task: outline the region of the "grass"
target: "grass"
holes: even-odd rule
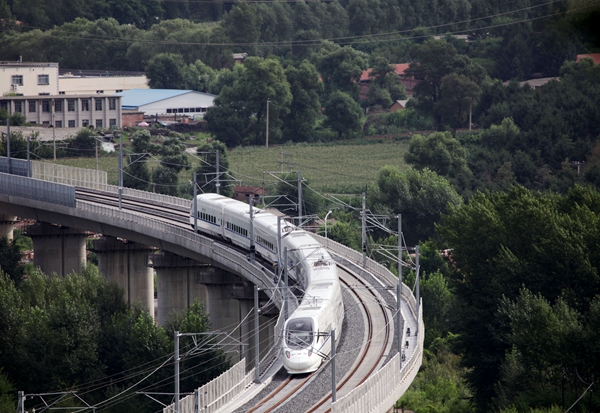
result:
[[[317,191],[322,192],[343,194],[360,193],[365,186],[373,183],[380,168],[387,165],[392,165],[405,170],[404,155],[408,147],[408,141],[392,141],[388,142],[343,144],[287,145],[267,148],[261,147],[240,147],[229,151],[230,168],[234,176],[241,181],[241,185],[268,186],[277,180],[269,174],[285,172],[296,176],[299,169],[302,173],[302,177],[308,180],[311,187]],[[99,159],[99,169],[108,172],[108,183],[114,185],[118,184],[118,154],[102,155]],[[95,158],[61,158],[56,162],[65,165],[95,169],[96,163]],[[180,175],[180,182],[189,182],[192,172],[183,170]],[[196,158],[190,157],[194,170],[198,165]],[[158,166],[157,160],[150,161],[150,169]]]

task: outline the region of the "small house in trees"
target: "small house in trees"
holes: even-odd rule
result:
[[[578,62],[585,58],[589,58],[593,60],[594,61],[594,65],[600,64],[600,53],[596,53],[598,54],[580,54],[576,56],[576,62]]]
[[[257,202],[259,198],[265,195],[267,193],[263,187],[255,186],[235,186],[233,189],[234,193],[233,198],[239,201],[248,203],[251,195],[252,195],[255,203]]]
[[[409,67],[410,63],[401,63],[399,64],[394,64],[394,73],[400,77],[401,81],[405,88],[408,96],[413,96],[413,90],[418,81],[411,76],[407,76],[405,72]],[[365,99],[367,95],[372,79],[370,76],[372,69],[372,67],[362,72],[360,80],[360,99]]]
[[[233,53],[233,57],[234,63],[237,63],[242,64],[247,57],[249,55],[246,53]]]
[[[408,98],[407,100],[399,100],[395,101],[389,109],[389,113],[394,112],[405,109],[406,107],[406,103],[408,102]]]

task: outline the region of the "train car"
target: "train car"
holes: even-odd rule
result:
[[[276,216],[258,208],[253,208],[253,229],[250,224],[250,208],[248,204],[216,194],[203,194],[197,196],[197,216],[194,220],[194,207],[190,212],[190,223],[193,229],[197,221],[197,231],[219,237],[248,250],[254,244],[256,253],[268,260],[276,263],[284,252],[277,249],[279,227],[282,248],[287,248],[287,270],[296,283],[297,287],[304,290],[304,296],[298,307],[286,322],[282,342],[283,363],[289,374],[309,373],[316,370],[331,350],[330,331],[336,328],[336,334],[340,334],[344,315],[342,296],[336,266],[329,254],[314,238],[304,231],[283,220],[278,228],[278,220]],[[253,242],[249,239],[252,232]]]
[[[331,330],[336,329],[336,335],[341,334],[344,312],[341,289],[337,274],[337,267],[327,253],[326,258],[323,254],[317,259],[312,261],[306,266],[309,283],[300,304],[287,321],[284,328],[284,337],[282,341],[283,364],[289,374],[309,373],[318,369],[323,359],[331,353]]]

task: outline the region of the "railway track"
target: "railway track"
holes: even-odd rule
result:
[[[337,398],[347,394],[362,383],[375,371],[379,368],[391,346],[391,313],[378,294],[358,276],[341,267],[340,268],[341,280],[359,306],[366,327],[362,342],[350,344],[361,348],[356,360],[345,375],[337,380],[336,391]],[[316,395],[310,388],[316,377],[331,370],[330,363],[324,362],[319,370],[309,375],[296,378],[289,376],[274,390],[265,397],[255,403],[255,406],[243,411],[247,412],[266,413],[272,412],[303,411],[313,413],[331,412],[331,390],[322,391],[318,402],[304,408],[296,406],[287,406],[288,401],[304,392],[310,393],[313,400]],[[351,320],[347,320],[346,329],[350,328]]]
[[[190,228],[189,219],[189,209],[175,205],[161,205],[154,202],[150,207],[148,203],[135,198],[123,196],[121,198],[121,205],[123,210],[137,212],[156,219],[171,223],[177,223],[178,227],[185,223],[186,228]],[[76,199],[82,201],[87,201],[115,208],[119,206],[118,196],[117,195],[85,188],[76,187]]]
[[[390,310],[379,294],[371,286],[355,273],[338,264],[340,271],[340,280],[351,295],[354,303],[358,305],[366,327],[362,342],[351,343],[350,347],[359,348],[358,356],[342,378],[337,371],[336,394],[338,398],[347,394],[362,383],[381,366],[386,355],[391,349],[393,323]],[[329,378],[329,387],[320,384],[318,394],[311,387],[319,376],[331,369],[330,364],[326,360],[316,372],[298,377],[289,376],[274,390],[261,400],[253,401],[254,406],[242,411],[260,413],[280,411],[289,412],[325,413],[331,411],[331,382]],[[153,204],[149,207],[148,203],[135,198],[122,196],[121,203],[123,210],[135,212],[191,230],[189,222],[189,210],[181,206]],[[76,188],[76,199],[116,208],[118,207],[118,199],[116,195],[84,188]],[[293,398],[302,398],[302,393],[311,393],[305,397],[311,400],[310,404],[299,408]],[[345,334],[352,326],[352,320],[345,319]],[[314,403],[315,397],[319,397],[319,401]]]

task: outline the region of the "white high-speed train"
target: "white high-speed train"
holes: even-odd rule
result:
[[[344,312],[342,296],[336,265],[326,249],[307,233],[286,221],[281,221],[281,248],[287,247],[287,266],[289,274],[304,291],[302,301],[286,322],[282,342],[283,363],[288,373],[293,374],[313,372],[319,367],[324,357],[330,354],[331,350],[330,332],[335,328],[338,338],[341,333]],[[193,206],[190,212],[190,221],[192,228],[197,221],[198,231],[220,237],[246,249],[250,249],[250,213],[248,204],[216,194],[203,194],[197,196],[197,216],[195,221]],[[278,241],[278,221],[276,216],[258,208],[253,208],[253,228],[255,252],[271,262],[278,262],[281,255],[277,249]]]

